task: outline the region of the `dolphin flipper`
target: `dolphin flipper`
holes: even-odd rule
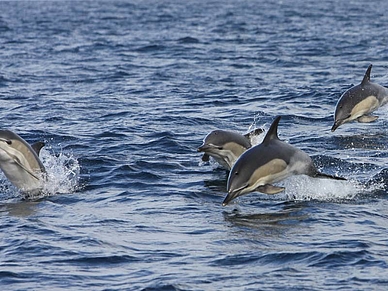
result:
[[[40,141],[38,142],[37,142],[31,145],[31,146],[38,156],[39,156],[40,151],[45,145],[45,143]]]
[[[276,194],[281,192],[285,190],[285,188],[283,187],[274,186],[270,184],[265,184],[267,185],[259,186],[257,189],[259,192],[267,194]]]
[[[369,123],[374,121],[378,119],[378,116],[364,115],[360,117],[356,120],[359,122],[362,123]]]

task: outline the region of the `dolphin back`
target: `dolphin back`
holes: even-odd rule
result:
[[[222,145],[230,142],[234,142],[242,146],[247,149],[251,147],[251,144],[248,138],[248,137],[238,133],[230,131],[218,130],[216,130],[212,132],[205,138],[205,142],[212,143],[216,145]]]

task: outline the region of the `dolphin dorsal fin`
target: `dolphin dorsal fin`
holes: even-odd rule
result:
[[[367,69],[363,79],[361,83],[361,85],[363,85],[370,81],[370,75],[372,67],[372,64],[370,64]]]
[[[271,125],[270,128],[267,133],[263,141],[263,144],[266,144],[271,141],[270,140],[276,139],[279,140],[277,132],[278,124],[281,118],[281,116],[277,116]]]
[[[45,145],[45,143],[40,141],[38,142],[37,142],[31,145],[31,146],[38,156],[39,156],[40,151]]]

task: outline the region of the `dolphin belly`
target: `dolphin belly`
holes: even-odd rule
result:
[[[377,109],[380,105],[380,103],[377,97],[372,95],[367,97],[355,105],[352,110],[351,113],[349,120],[354,120],[362,116],[370,113]]]
[[[259,187],[264,185],[278,182],[286,178],[291,175],[290,168],[288,164],[282,159],[274,159],[261,166],[254,171],[249,180],[250,187],[245,190],[252,191]]]
[[[42,188],[42,183],[41,179],[37,179],[38,176],[35,176],[35,177],[31,175],[23,169],[17,164],[12,162],[11,162],[7,164],[6,165],[2,164],[1,168],[5,175],[14,186],[18,188],[24,192],[29,192],[37,190]]]
[[[42,177],[32,168],[30,166],[24,155],[20,154],[17,150],[9,149],[9,152],[5,152],[4,150],[0,149],[0,167],[1,169],[12,184],[24,192],[35,192],[43,187]]]

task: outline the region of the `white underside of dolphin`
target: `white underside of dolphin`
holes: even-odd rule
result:
[[[44,143],[37,143],[31,146],[15,133],[7,130],[0,130],[0,168],[11,183],[21,191],[28,194],[36,194],[42,190],[45,180],[45,169],[38,156],[40,149],[43,147]]]

